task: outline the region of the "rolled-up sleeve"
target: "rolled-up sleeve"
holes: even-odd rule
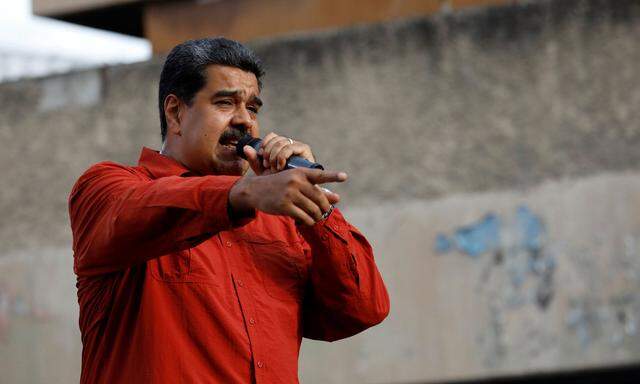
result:
[[[388,315],[390,307],[388,293],[374,260],[372,249],[365,237],[353,226],[347,222],[339,210],[335,209],[328,219],[310,227],[300,225],[299,230],[304,240],[305,252],[310,253],[312,264],[310,275],[310,282],[304,302],[304,337],[321,340],[332,341],[351,336],[379,323]]]

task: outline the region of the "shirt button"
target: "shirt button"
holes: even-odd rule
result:
[[[249,321],[249,322],[251,325],[255,325],[256,322],[254,318],[250,318]]]
[[[244,285],[244,284],[241,280],[237,280],[237,282],[238,286],[243,287]]]
[[[258,367],[261,368],[265,365],[263,363],[262,361],[258,361],[257,364]]]
[[[227,247],[231,247],[232,245],[232,243],[228,241],[227,240],[226,245]]]

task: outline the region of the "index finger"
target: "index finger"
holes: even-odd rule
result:
[[[315,169],[308,169],[305,173],[309,181],[313,184],[320,184],[332,182],[342,182],[346,181],[348,177],[345,172],[337,171],[330,171]]]
[[[265,136],[262,140],[262,145],[261,143],[260,149],[264,150],[269,142],[273,139],[279,136],[274,132],[271,132]]]

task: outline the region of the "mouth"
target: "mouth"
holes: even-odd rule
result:
[[[219,140],[219,144],[226,149],[230,151],[236,151],[236,146],[241,136],[240,132],[232,131],[225,131],[221,136]]]
[[[233,140],[229,141],[221,142],[220,143],[223,147],[227,149],[235,152],[236,150],[236,146],[238,142],[237,140]]]

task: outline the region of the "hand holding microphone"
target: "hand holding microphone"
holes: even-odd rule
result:
[[[251,164],[253,169],[256,174],[262,174],[265,170],[269,169],[273,172],[281,171],[287,169],[301,168],[324,169],[322,165],[315,163],[309,146],[303,143],[295,142],[291,139],[271,133],[266,136],[264,140],[247,135],[239,140],[236,146],[236,151],[238,155],[252,163],[253,158],[251,149],[255,151],[257,157],[260,162],[256,164]],[[245,149],[245,145],[251,148]]]
[[[325,171],[321,165],[316,163],[308,145],[274,134],[268,134],[262,143],[259,139],[246,136],[239,141],[236,147],[238,155],[246,159],[257,176],[253,177],[244,177],[234,185],[229,196],[229,203],[233,212],[241,215],[255,209],[272,214],[289,216],[300,222],[310,225],[325,218],[340,199],[336,194],[317,185],[330,182],[344,182],[348,176],[343,172]]]

